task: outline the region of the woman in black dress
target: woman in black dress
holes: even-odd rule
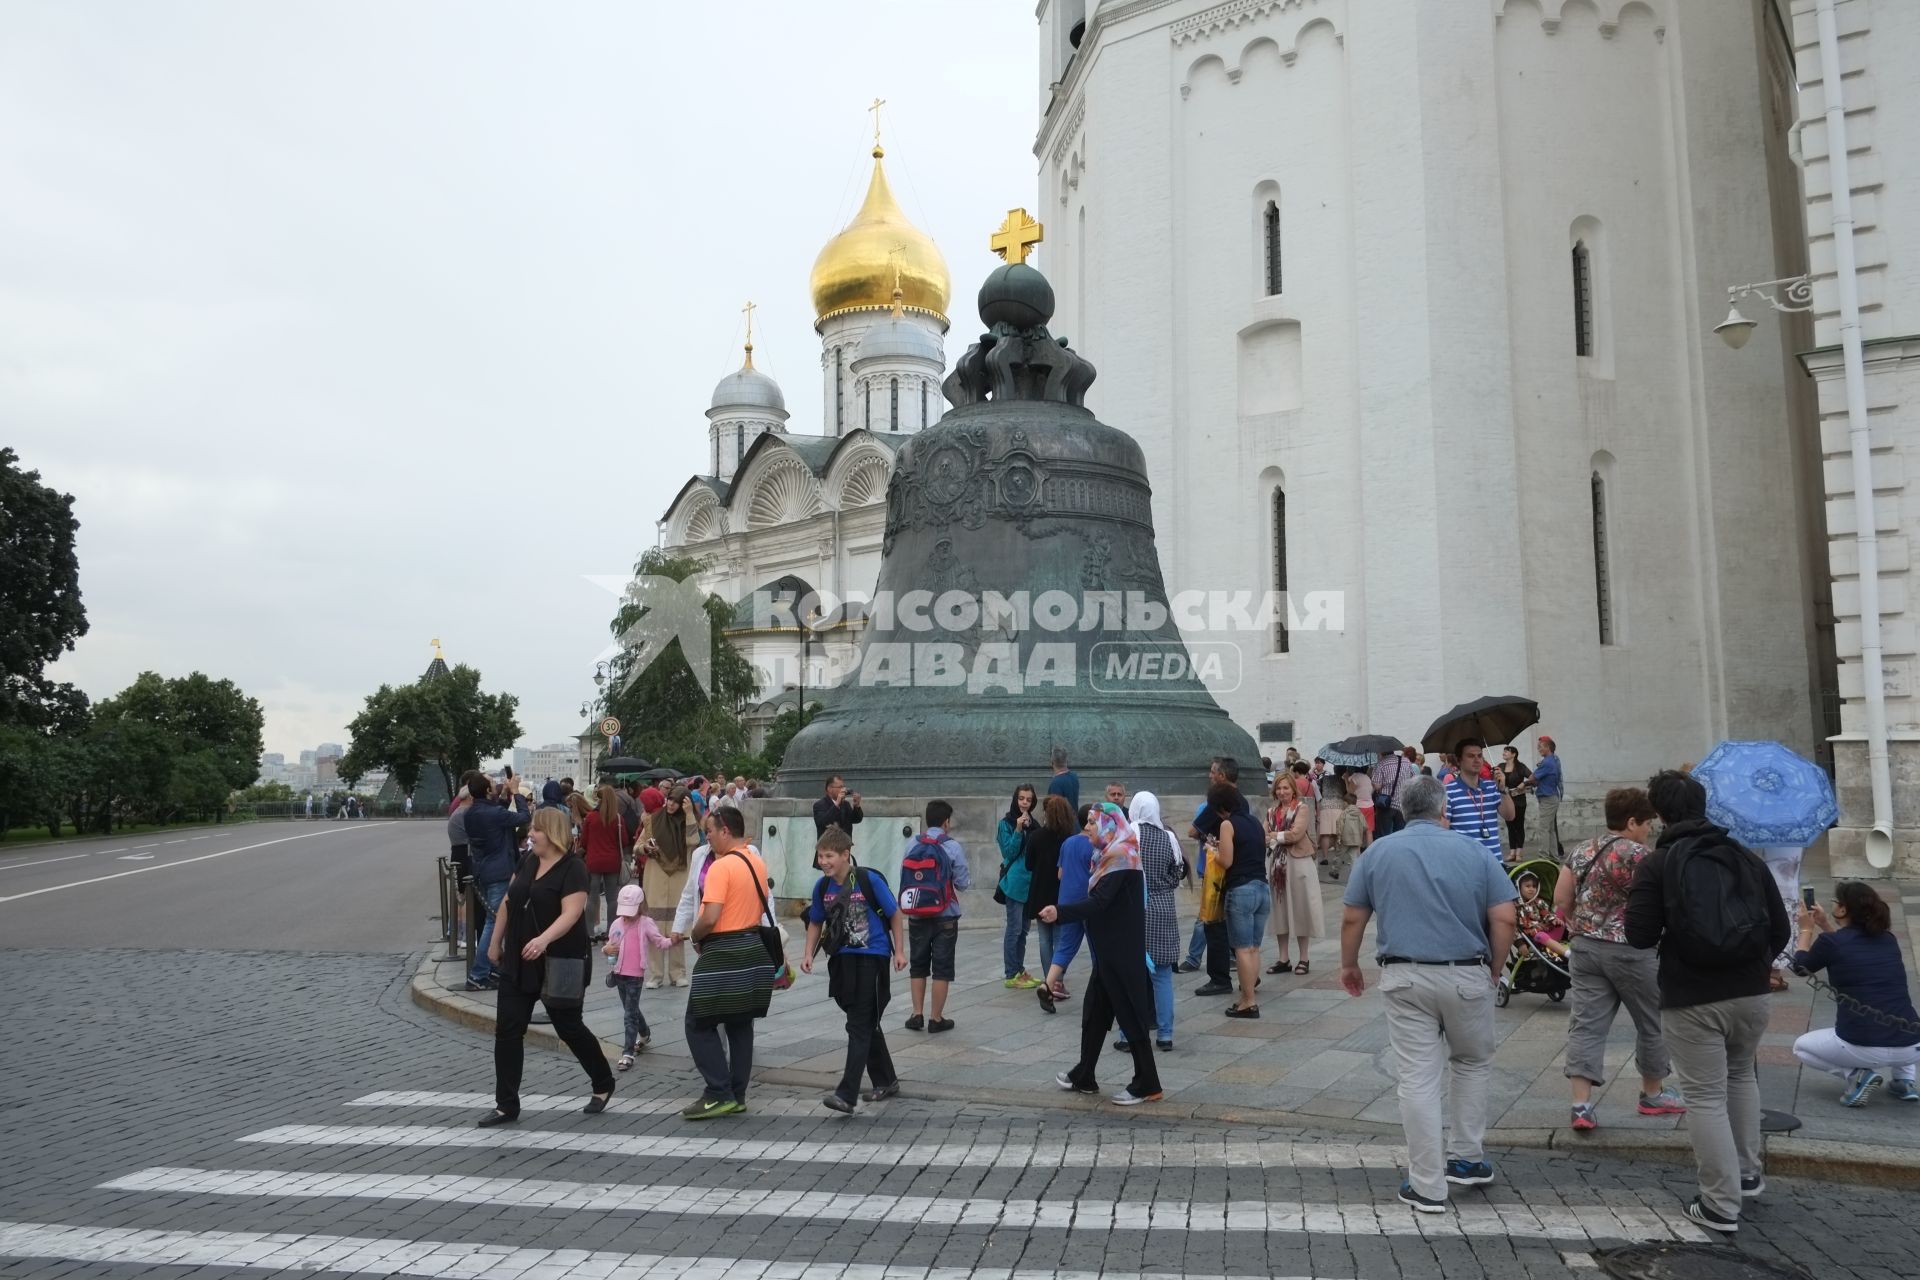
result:
[[[1514,802],[1514,817],[1506,823],[1510,859],[1515,862],[1522,861],[1525,842],[1526,794],[1520,788],[1531,776],[1531,770],[1520,760],[1517,748],[1507,745],[1503,750],[1503,758],[1499,767],[1504,783]]]
[[[1116,804],[1101,804],[1095,811],[1094,855],[1086,900],[1043,908],[1041,919],[1050,923],[1078,921],[1084,924],[1093,960],[1093,973],[1085,992],[1080,1059],[1072,1069],[1055,1077],[1061,1088],[1078,1093],[1097,1094],[1096,1067],[1105,1040],[1116,1020],[1133,1058],[1133,1077],[1126,1089],[1112,1097],[1116,1105],[1129,1106],[1160,1100],[1163,1096],[1150,1039],[1156,1016],[1148,962],[1146,924],[1146,887],[1136,831]]]
[[[582,1016],[585,983],[590,974],[590,946],[585,918],[589,877],[582,857],[572,852],[571,824],[564,808],[545,808],[532,815],[532,855],[523,859],[508,887],[489,949],[489,960],[500,973],[495,1036],[496,1108],[476,1122],[482,1128],[516,1121],[520,1110],[519,1088],[523,1071],[525,1034],[535,1001],[544,1004],[556,1033],[567,1044],[589,1076],[593,1093],[583,1110],[588,1115],[603,1111],[614,1089],[614,1077],[598,1038],[586,1028]],[[564,995],[548,995],[547,959],[581,961],[580,992]]]
[[[1060,885],[1059,857],[1061,844],[1077,832],[1074,814],[1064,797],[1049,794],[1041,807],[1039,824],[1028,828],[1025,844],[1025,857],[1030,879],[1029,893],[1025,906],[1026,917],[1037,921],[1038,947],[1038,964],[1044,974],[1054,957],[1056,928],[1052,916],[1045,914],[1046,909],[1057,904]],[[1050,992],[1044,981],[1037,989],[1043,1010],[1050,1014],[1055,1012]]]

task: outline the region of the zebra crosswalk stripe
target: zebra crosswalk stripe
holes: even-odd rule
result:
[[[1108,1232],[1117,1229],[1203,1233],[1231,1231],[1493,1237],[1550,1240],[1621,1238],[1705,1239],[1704,1234],[1681,1215],[1586,1206],[1537,1213],[1524,1204],[1463,1204],[1451,1215],[1428,1217],[1393,1207],[1281,1201],[1236,1201],[1204,1204],[1180,1200],[1124,1201],[1066,1199],[1038,1200],[861,1194],[783,1189],[766,1190],[443,1175],[365,1174],[153,1167],[103,1183],[102,1190],[268,1198],[371,1198],[392,1201],[480,1204],[488,1207],[587,1210],[730,1219],[763,1217],[1018,1228],[1051,1227]]]
[[[286,1125],[245,1135],[238,1141],[281,1146],[348,1146],[531,1149],[631,1156],[800,1161],[815,1164],[930,1167],[1092,1168],[1123,1161],[1133,1168],[1206,1168],[1225,1167],[1353,1169],[1397,1169],[1404,1162],[1404,1147],[1366,1144],[1168,1140],[1123,1132],[1068,1144],[1060,1142],[946,1140],[901,1144],[824,1141],[775,1141],[635,1134],[602,1134],[463,1126],[347,1125]]]
[[[564,1249],[546,1249],[427,1240],[417,1241],[315,1234],[117,1229],[0,1221],[0,1257],[143,1265],[164,1265],[314,1271],[372,1276],[416,1276],[463,1280],[508,1276],[523,1280],[594,1280],[717,1274],[721,1265],[728,1280],[1093,1280],[1084,1272],[823,1264]],[[1226,1276],[1105,1272],[1098,1280],[1231,1280]],[[1311,1277],[1273,1277],[1277,1280],[1315,1280]]]

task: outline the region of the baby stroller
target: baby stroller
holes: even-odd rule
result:
[[[1557,924],[1552,915],[1553,888],[1562,868],[1549,859],[1535,859],[1515,865],[1508,874],[1522,896],[1516,908],[1520,924],[1495,996],[1496,1006],[1505,1008],[1513,992],[1543,994],[1556,1003],[1563,1001],[1572,983],[1566,960],[1536,940],[1535,935],[1553,930]],[[1533,893],[1529,899],[1527,882],[1531,882]]]

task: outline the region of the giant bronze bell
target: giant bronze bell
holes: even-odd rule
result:
[[[1055,299],[1046,278],[1022,261],[1039,228],[1018,215],[994,241],[1010,259],[982,284],[978,306],[987,331],[964,355],[942,389],[954,410],[903,446],[891,481],[875,608],[856,669],[822,699],[823,709],[788,746],[776,787],[778,796],[817,796],[831,773],[854,776],[866,795],[932,797],[1005,796],[1021,782],[1045,782],[1051,748],[1061,746],[1090,785],[1119,778],[1133,789],[1185,795],[1201,789],[1210,757],[1224,754],[1251,763],[1258,748],[1210,696],[1172,619],[1157,554],[1143,454],[1130,435],[1097,421],[1082,404],[1096,370],[1047,330]],[[1238,659],[1221,646],[1200,655],[1236,675]]]

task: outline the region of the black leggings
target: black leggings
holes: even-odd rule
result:
[[[520,991],[511,978],[503,977],[498,991],[495,1044],[496,1108],[507,1116],[520,1114],[519,1092],[524,1066],[524,1038],[537,996]],[[593,1093],[604,1094],[613,1091],[614,1077],[598,1038],[584,1025],[582,1004],[543,1002],[556,1033],[565,1042],[589,1077]]]

